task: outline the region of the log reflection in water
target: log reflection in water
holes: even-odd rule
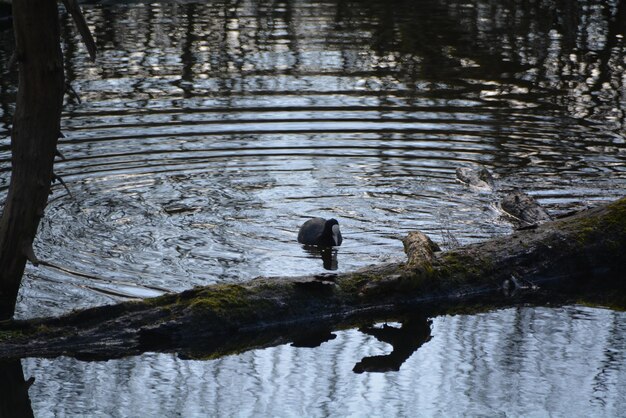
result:
[[[392,345],[393,349],[391,354],[366,357],[356,364],[353,371],[357,373],[370,372],[377,372],[398,371],[403,363],[418,349],[424,344],[431,340],[431,327],[432,321],[421,315],[410,315],[400,322],[403,324],[399,328],[385,324],[381,327],[369,326],[358,328],[361,332],[373,336],[382,342],[385,342]]]

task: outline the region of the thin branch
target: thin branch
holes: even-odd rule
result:
[[[67,94],[72,97],[74,97],[77,101],[79,105],[80,103],[81,105],[82,101],[79,95],[73,87],[69,82],[66,82],[66,94]]]
[[[34,252],[32,245],[32,243],[30,243],[24,245],[23,250],[24,254],[29,261],[35,266],[39,266],[39,261]]]
[[[57,181],[63,186],[69,195],[69,196],[73,198],[73,196],[70,190],[62,178],[54,173],[53,174],[52,180],[53,182]]]
[[[65,7],[67,11],[71,14],[73,19],[90,56],[91,60],[95,61],[96,57],[96,53],[97,49],[92,35],[80,8],[76,0],[62,0]]]

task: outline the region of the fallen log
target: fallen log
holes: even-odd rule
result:
[[[406,263],[392,263],[370,267],[351,273],[300,277],[258,278],[244,284],[224,284],[196,288],[177,294],[79,311],[60,318],[4,322],[0,324],[0,358],[9,359],[33,356],[42,357],[66,355],[84,359],[107,359],[137,354],[147,351],[177,352],[184,358],[212,357],[247,349],[306,339],[310,335],[328,336],[331,329],[359,326],[375,320],[388,319],[419,311],[425,315],[462,310],[470,306],[486,309],[540,299],[544,301],[562,301],[564,296],[577,298],[590,292],[599,296],[616,295],[624,301],[626,293],[626,274],[624,270],[626,249],[626,197],[618,201],[540,225],[533,229],[516,231],[511,235],[443,252],[421,233],[410,234],[404,242],[411,259]],[[401,359],[408,350],[398,353]]]

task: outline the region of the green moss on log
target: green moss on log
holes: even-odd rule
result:
[[[24,336],[25,334],[20,330],[9,330],[5,331],[0,331],[0,341],[7,341],[16,339]]]
[[[244,310],[248,310],[250,302],[249,297],[251,292],[240,285],[218,285],[211,288],[207,288],[199,291],[189,303],[189,307],[195,310],[205,310],[209,309],[218,314],[224,314],[238,312]]]
[[[442,255],[440,262],[440,268],[437,273],[438,279],[450,283],[464,283],[468,284],[483,276],[491,267],[492,263],[483,259],[477,255],[452,251]]]
[[[200,314],[209,315],[215,315],[219,318],[239,319],[244,318],[255,318],[272,309],[274,305],[271,301],[265,298],[261,298],[257,291],[241,285],[229,284],[231,285],[219,285],[199,291],[189,303],[189,308]]]
[[[591,240],[597,240],[599,235],[611,236],[613,241],[611,247],[617,249],[621,247],[620,243],[626,235],[626,197],[607,205],[605,211],[607,212],[602,216],[585,216],[580,218],[574,225],[576,229],[576,239],[580,245],[585,245]]]
[[[385,278],[381,275],[375,275],[363,273],[355,273],[343,278],[337,283],[341,291],[347,294],[357,294],[362,291],[365,285],[370,284],[376,283],[381,281]]]

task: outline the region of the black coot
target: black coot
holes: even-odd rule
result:
[[[342,242],[342,236],[339,227],[338,221],[335,219],[312,218],[303,224],[299,231],[298,238],[298,242],[307,245],[315,245],[328,247],[335,246],[340,246]]]

